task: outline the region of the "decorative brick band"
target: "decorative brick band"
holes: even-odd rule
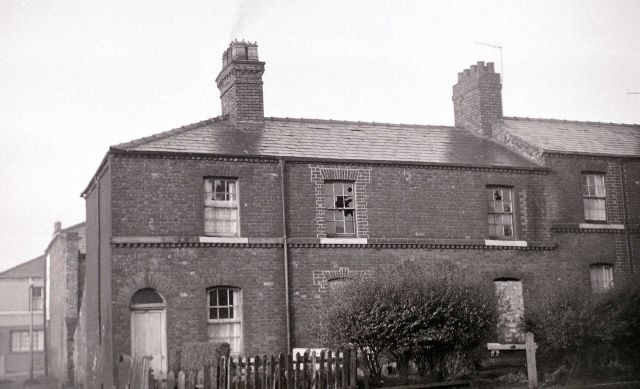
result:
[[[489,246],[482,244],[448,244],[426,243],[372,243],[364,245],[358,244],[331,244],[309,243],[291,243],[286,246],[293,248],[348,248],[371,249],[453,249],[476,250],[508,250],[531,251],[551,251],[556,249],[556,245],[530,245],[525,247],[517,246]]]
[[[279,159],[276,157],[253,157],[249,156],[245,157],[192,153],[184,153],[162,152],[150,151],[128,150],[110,150],[110,154],[114,156],[128,158],[147,158],[164,159],[187,160],[205,160],[212,161],[235,162],[258,163],[278,163]]]
[[[185,160],[207,160],[233,162],[274,163],[278,163],[280,159],[286,159],[288,163],[295,163],[308,164],[313,162],[321,164],[328,167],[333,165],[342,166],[347,163],[353,167],[356,166],[369,168],[374,167],[408,167],[423,168],[437,170],[449,170],[495,172],[500,172],[520,174],[539,175],[549,174],[550,169],[543,167],[529,169],[525,168],[491,166],[476,166],[432,163],[428,162],[402,161],[367,160],[330,160],[326,159],[284,156],[246,156],[224,155],[197,153],[171,152],[131,150],[111,149],[109,155],[133,158],[187,159]]]
[[[193,248],[216,247],[252,248],[275,248],[282,247],[284,244],[270,243],[204,243],[182,242],[171,243],[153,242],[142,243],[140,242],[131,242],[129,243],[112,243],[113,246],[117,248]]]

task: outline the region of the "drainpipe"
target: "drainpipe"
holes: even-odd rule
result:
[[[287,348],[287,352],[291,352],[291,340],[290,317],[289,286],[289,278],[288,255],[287,232],[286,204],[285,181],[285,176],[286,160],[282,158],[279,161],[281,181],[281,199],[282,215],[283,237],[283,254],[284,266],[285,288],[285,302],[286,324]]]
[[[629,225],[627,211],[627,201],[625,181],[624,168],[624,162],[622,162],[619,167],[620,176],[621,182],[622,208],[623,214],[623,222],[625,234],[625,245],[627,258],[629,269],[630,274],[633,274],[633,262],[631,256],[631,251],[629,235]]]

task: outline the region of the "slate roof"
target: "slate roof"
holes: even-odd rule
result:
[[[5,278],[17,278],[40,277],[44,277],[44,259],[43,255],[18,265],[5,271],[0,274],[0,279]]]
[[[551,119],[533,119],[527,118],[505,117],[501,125],[503,129],[525,141],[548,152],[606,155],[617,156],[640,156],[640,125],[634,124],[625,124],[590,122],[570,121]]]
[[[265,118],[264,126],[252,126],[236,127],[220,117],[208,120],[130,142],[112,146],[111,150],[121,151],[172,152],[237,156],[258,156],[321,159],[329,160],[425,163],[487,167],[540,168],[536,164],[490,139],[480,138],[465,130],[453,127],[355,122],[308,119]]]

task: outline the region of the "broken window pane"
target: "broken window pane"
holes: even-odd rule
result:
[[[352,182],[326,182],[324,186],[324,200],[326,224],[326,232],[328,237],[340,235],[355,235],[355,212],[354,187]]]
[[[512,238],[514,234],[513,229],[512,188],[503,187],[498,188],[488,188],[487,193],[489,194],[488,205],[489,213],[487,219],[488,223],[489,237],[494,238]]]

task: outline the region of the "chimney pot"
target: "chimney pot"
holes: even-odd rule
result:
[[[223,54],[223,67],[216,80],[220,92],[223,117],[227,117],[234,122],[245,122],[264,123],[264,116],[262,81],[262,75],[264,71],[264,62],[259,62],[257,44],[244,40],[240,41],[236,40],[231,42]]]

